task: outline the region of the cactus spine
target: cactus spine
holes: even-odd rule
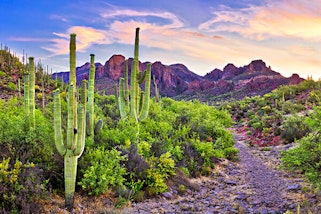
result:
[[[127,117],[127,111],[128,105],[130,108],[130,116],[137,121],[143,120],[148,117],[149,108],[150,92],[151,70],[151,64],[149,63],[146,70],[142,72],[142,76],[140,79],[138,54],[139,52],[139,28],[136,28],[135,41],[134,58],[132,63],[131,72],[131,82],[130,89],[128,89],[128,64],[125,60],[125,65],[124,74],[125,78],[120,78],[119,89],[118,104],[120,112],[121,118],[123,119]],[[145,80],[145,92],[141,92],[139,85],[140,84]],[[128,99],[130,95],[130,100]]]
[[[66,143],[63,142],[63,139],[61,123],[61,105],[59,89],[54,92],[54,118],[55,140],[55,144],[59,154],[64,156],[64,167],[65,189],[65,203],[68,208],[71,209],[73,208],[73,198],[75,190],[77,167],[78,158],[82,155],[85,145],[85,139],[86,123],[85,119],[86,103],[86,81],[83,81],[81,92],[81,102],[77,109],[77,98],[75,90],[75,84],[71,81],[68,88],[68,103],[67,134]],[[70,48],[70,56],[75,56],[75,48]],[[72,34],[70,42],[75,44],[75,34]],[[71,63],[75,63],[75,60],[70,60]],[[70,47],[74,47],[71,44]],[[72,68],[72,64],[70,67]]]

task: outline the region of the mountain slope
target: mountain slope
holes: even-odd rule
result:
[[[192,99],[196,98],[205,101],[211,100],[218,101],[228,99],[240,99],[246,96],[262,95],[271,91],[281,85],[297,84],[303,81],[296,73],[289,78],[286,78],[279,73],[272,70],[270,66],[266,66],[265,62],[261,60],[254,60],[249,64],[242,67],[237,67],[231,63],[226,65],[223,70],[215,69],[203,76],[199,76],[188,69],[185,65],[181,64],[165,65],[158,61],[152,64],[152,75],[155,79],[158,85],[161,95],[171,97],[178,99]],[[96,89],[100,91],[104,91],[108,94],[113,93],[113,86],[118,83],[119,79],[123,76],[125,57],[121,55],[113,55],[110,59],[106,61],[104,65],[96,62]],[[89,67],[89,62],[77,68],[77,80],[88,79]],[[63,78],[67,83],[69,72],[61,72],[56,74],[58,78]],[[147,62],[139,62],[140,70],[145,70],[147,66]],[[131,66],[132,58],[128,58],[129,70],[129,74],[131,71]],[[152,84],[152,95],[154,90]]]

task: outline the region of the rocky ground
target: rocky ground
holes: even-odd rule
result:
[[[160,197],[154,199],[150,199],[140,203],[134,203],[121,211],[124,213],[222,213],[226,214],[233,213],[249,213],[270,214],[284,213],[289,210],[297,214],[298,205],[300,205],[301,213],[321,213],[321,200],[320,196],[315,194],[310,191],[309,187],[302,178],[293,176],[278,169],[279,161],[279,152],[288,148],[289,146],[278,146],[262,149],[253,147],[249,148],[245,142],[247,136],[240,134],[235,134],[236,146],[239,150],[239,161],[233,162],[226,160],[221,161],[209,177],[192,180],[193,184],[199,187],[194,190],[188,190],[183,194],[178,194],[175,190],[165,193]]]

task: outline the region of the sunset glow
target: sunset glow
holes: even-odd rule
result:
[[[126,58],[132,57],[135,27],[141,27],[140,60],[153,62],[160,61],[164,64],[182,63],[192,71],[200,75],[204,75],[215,68],[222,69],[228,62],[238,66],[248,65],[252,60],[262,59],[276,71],[285,76],[289,76],[293,73],[297,73],[304,78],[312,75],[314,79],[321,78],[321,2],[317,0],[306,1],[302,0],[256,1],[252,0],[230,1],[217,0],[163,1],[159,2],[138,0],[134,5],[132,1],[99,0],[89,1],[56,1],[48,2],[30,1],[27,6],[20,0],[2,1],[0,9],[1,14],[0,41],[3,45],[7,45],[19,56],[25,51],[56,71],[65,71],[69,69],[68,58],[68,49],[69,33],[77,33],[77,67],[89,61],[89,54],[94,53],[96,57],[96,61],[104,64],[113,54],[123,54]]]

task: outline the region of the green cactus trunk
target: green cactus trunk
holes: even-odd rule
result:
[[[35,126],[35,72],[34,59],[33,57],[29,57],[29,63],[28,67],[29,73],[29,102],[30,124],[30,128],[32,128],[32,130]]]
[[[64,170],[65,190],[65,202],[66,208],[67,206],[70,211],[73,207],[74,199],[75,186],[76,182],[77,166],[78,157],[73,154],[72,150],[67,150],[67,152],[65,156],[64,157]]]

